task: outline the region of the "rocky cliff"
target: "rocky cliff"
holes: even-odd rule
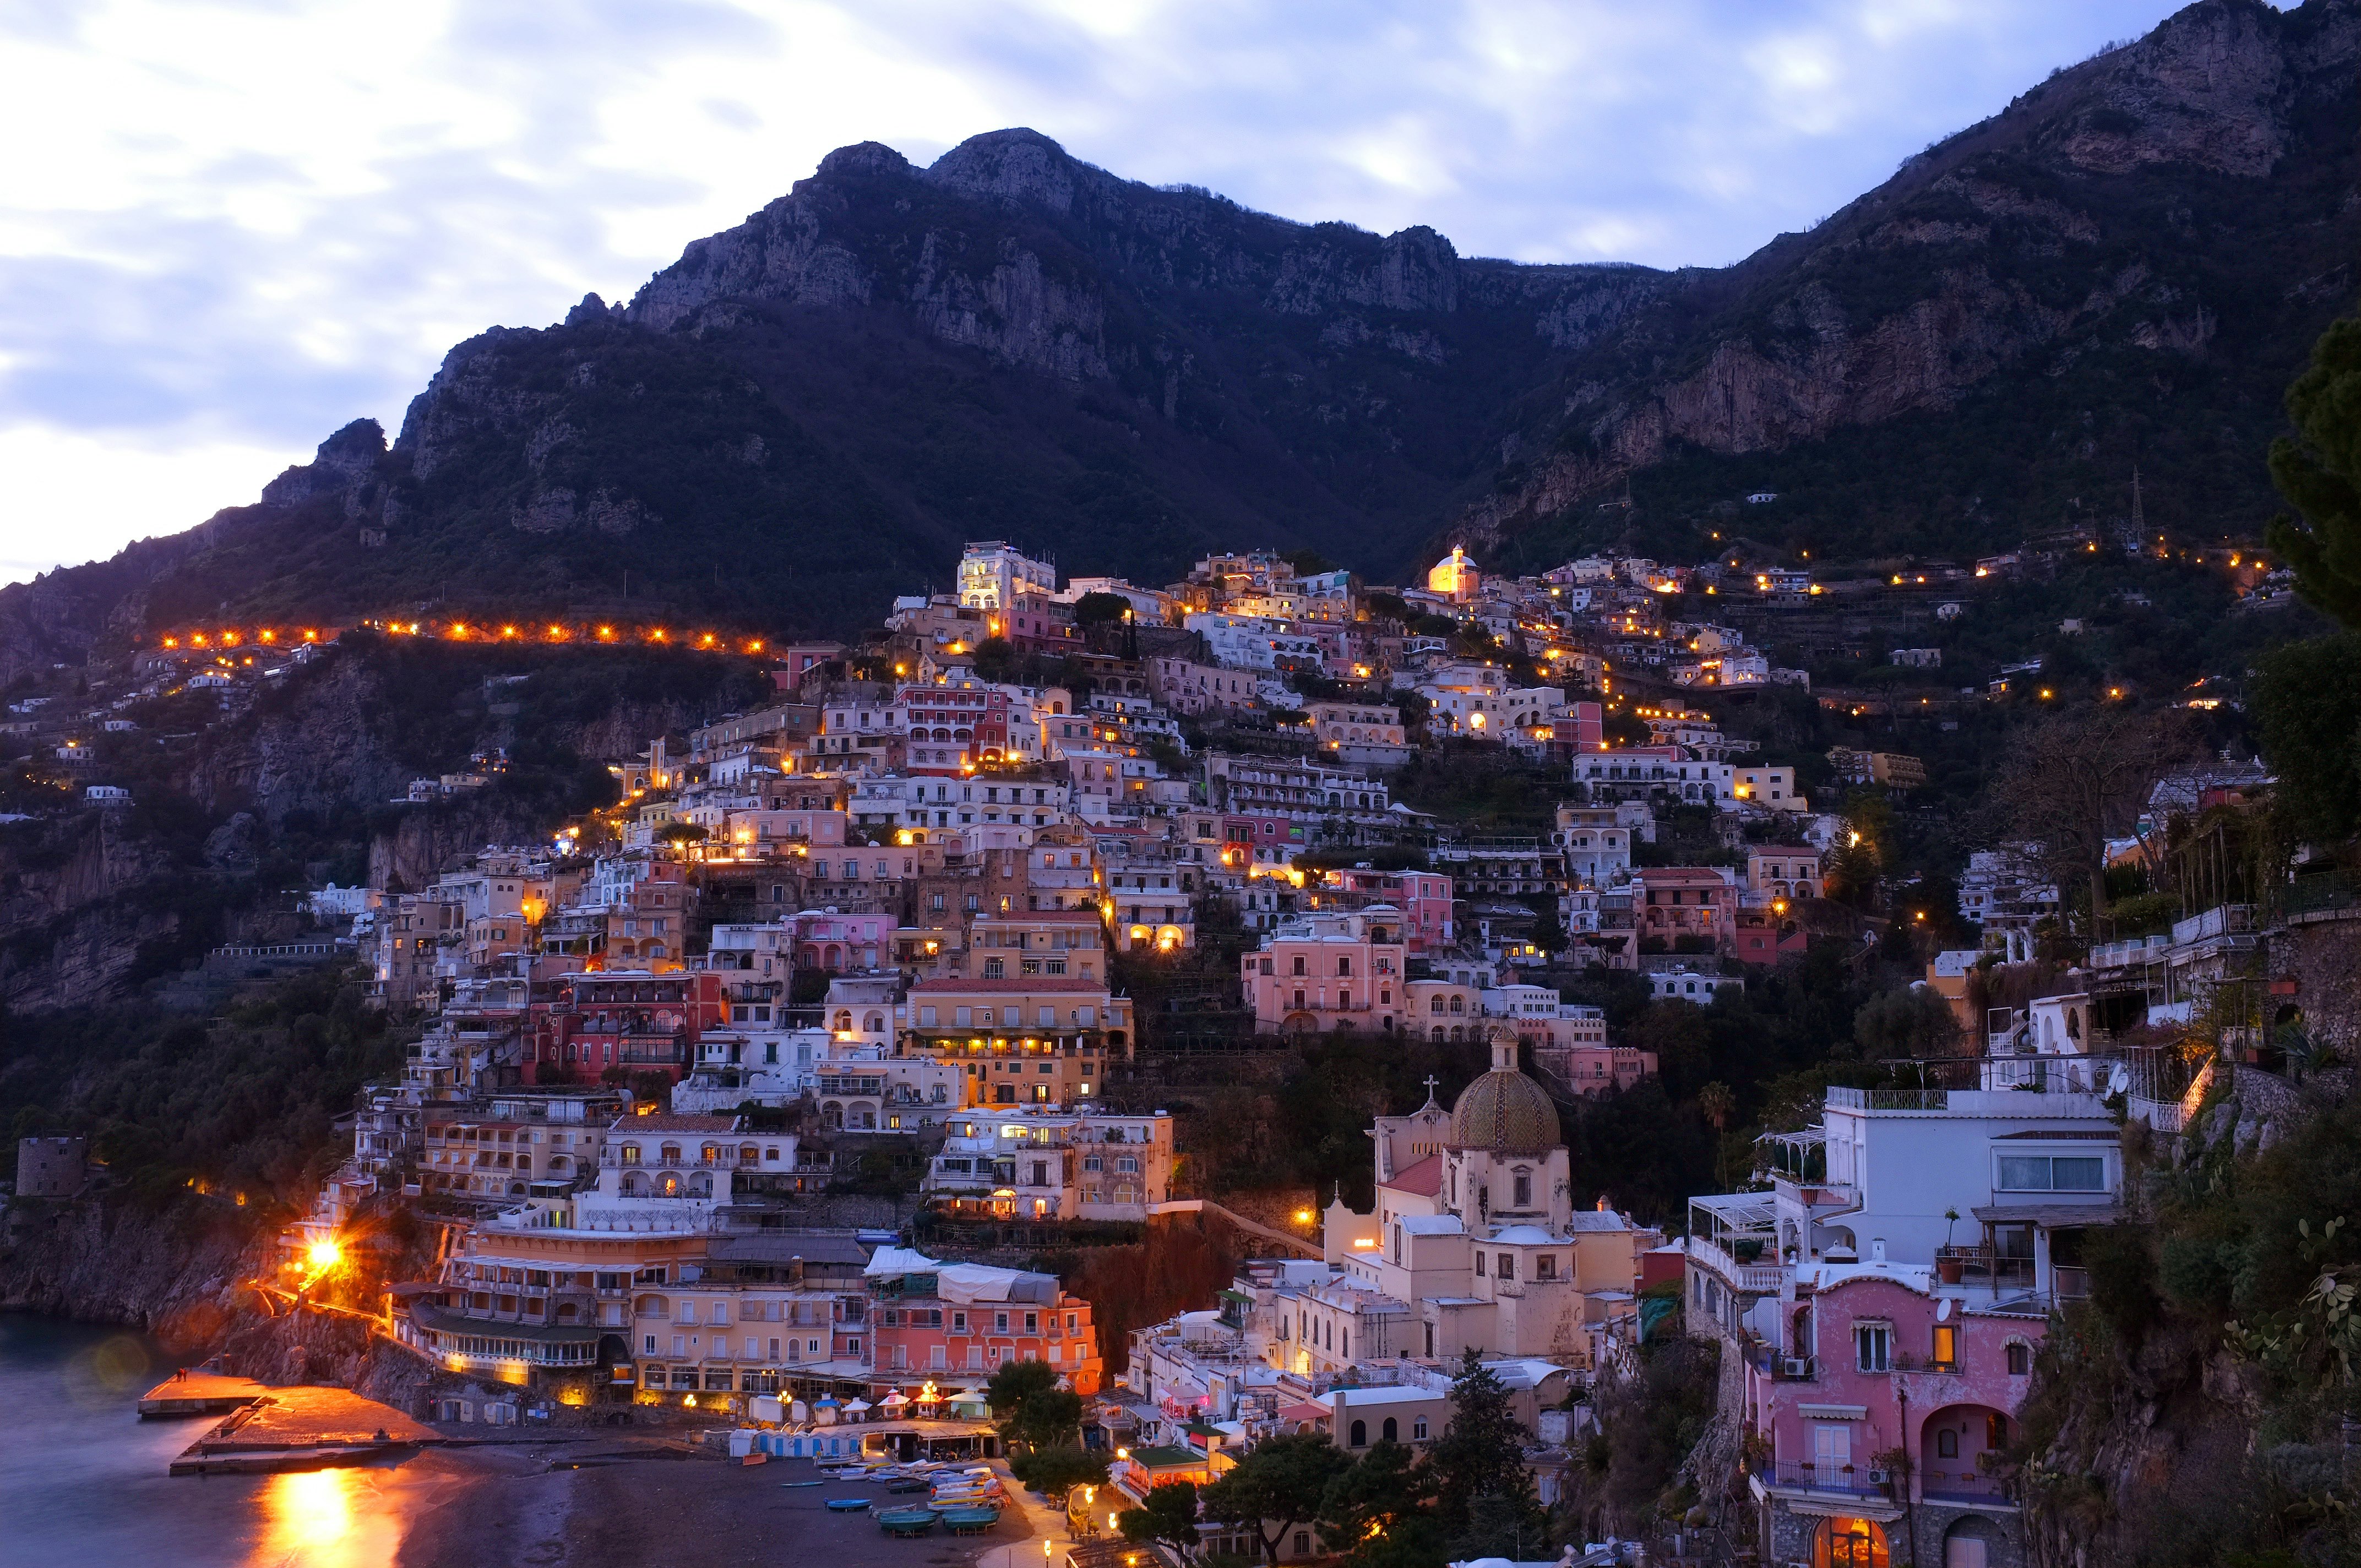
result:
[[[1195,187],[1151,188],[1083,163],[1027,129],[977,136],[922,169],[873,142],[846,148],[742,225],[695,243],[622,306],[588,299],[547,331],[495,329],[454,348],[390,443],[373,421],[350,423],[263,495],[189,534],[0,593],[0,671],[200,614],[359,615],[415,602],[693,610],[758,627],[842,630],[876,615],[887,594],[943,578],[962,539],[1001,534],[1060,555],[1069,568],[1164,576],[1214,545],[1312,546],[1380,577],[1402,573],[1447,535],[1522,564],[1620,529],[1677,556],[1742,493],[1780,493],[1749,532],[1797,546],[1984,550],[2069,518],[2120,510],[2136,464],[2159,524],[2243,527],[2271,506],[2257,455],[2279,426],[2278,394],[2315,334],[2350,298],[2361,204],[2354,71],[2361,58],[2361,0],[2313,0],[2284,14],[2255,0],[2200,0],[2143,38],[2059,73],[1822,222],[1725,269],[1525,266],[1464,257],[1430,228],[1378,235],[1259,214]]]

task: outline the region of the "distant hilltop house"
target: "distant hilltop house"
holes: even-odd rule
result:
[[[1890,661],[1894,665],[1913,668],[1939,668],[1942,663],[1942,651],[1938,648],[1897,648],[1890,651]]]
[[[1743,498],[1748,505],[1763,505],[1773,503],[1779,499],[1778,492],[1765,490],[1750,493]]]
[[[127,789],[120,786],[95,784],[87,786],[84,791],[84,799],[89,804],[105,806],[129,805],[133,794]]]

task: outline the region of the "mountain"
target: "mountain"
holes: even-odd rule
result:
[[[2316,334],[2351,301],[2361,221],[2361,0],[2315,0],[2283,14],[2254,0],[2201,0],[2143,38],[2057,74],[1993,117],[1931,147],[1845,210],[1725,269],[1531,265],[1461,257],[1442,235],[1290,223],[1192,187],[1152,189],[1083,163],[1027,129],[977,136],[921,170],[876,143],[846,148],[740,226],[697,242],[623,306],[588,298],[548,330],[493,329],[454,348],[390,443],[373,421],[351,422],[247,505],[186,532],[0,592],[0,677],[115,640],[214,616],[340,619],[436,602],[478,613],[640,609],[798,631],[846,630],[876,619],[891,593],[945,582],[962,540],[1003,536],[1057,556],[1067,569],[1165,577],[1210,547],[1309,546],[1378,577],[1399,576],[1448,538],[1523,568],[1620,534],[1669,559],[1698,552],[1751,491],[1782,498],[1744,516],[1750,538],[1827,555],[1993,549],[2028,532],[2125,511],[2136,465],[2150,520],[2180,530],[2251,532],[2272,507],[2260,452],[2283,423],[2278,396]]]

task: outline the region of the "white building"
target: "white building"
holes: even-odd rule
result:
[[[1169,1199],[1174,1157],[1171,1117],[1165,1112],[1146,1115],[1103,1113],[1095,1107],[1015,1106],[976,1110],[950,1123],[950,1135],[930,1165],[921,1189],[931,1200],[955,1210],[1027,1218],[1142,1221]]]
[[[968,543],[958,568],[960,607],[990,610],[1011,610],[1020,596],[1051,597],[1056,591],[1056,571],[1053,564],[1029,558],[1004,541]]]

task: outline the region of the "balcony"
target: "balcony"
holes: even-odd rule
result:
[[[1750,1343],[1746,1349],[1747,1361],[1760,1375],[1778,1382],[1809,1383],[1816,1380],[1817,1365],[1816,1357],[1788,1355],[1776,1347],[1760,1343]]]
[[[1749,1474],[1765,1488],[1854,1497],[1894,1500],[1895,1489],[1886,1471],[1863,1464],[1817,1465],[1813,1462],[1756,1460],[1749,1464]]]
[[[2015,1291],[2031,1289],[2035,1283],[2034,1260],[2028,1256],[2002,1255],[1989,1245],[1939,1246],[1935,1255],[1938,1275],[1949,1283],[1952,1271],[1947,1265],[1957,1265],[1958,1283],[1972,1288]]]
[[[1686,1243],[1691,1260],[1707,1266],[1741,1292],[1780,1295],[1788,1282],[1789,1270],[1779,1263],[1742,1263],[1733,1255],[1713,1240],[1692,1236]],[[1770,1237],[1763,1238],[1766,1248],[1771,1245]]]

